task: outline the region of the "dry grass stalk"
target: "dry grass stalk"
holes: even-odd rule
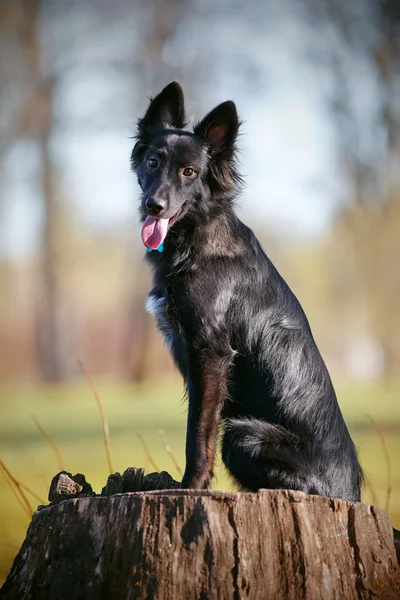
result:
[[[12,482],[8,477],[2,467],[1,466],[1,471],[6,482],[22,509],[27,515],[30,519],[32,514],[27,508],[18,492],[18,488],[16,488]]]
[[[82,372],[89,384],[91,388],[93,394],[96,400],[100,415],[103,427],[104,438],[104,442],[107,460],[110,474],[112,474],[115,472],[113,468],[112,459],[111,444],[110,440],[109,427],[107,417],[100,397],[97,391],[93,381],[82,361],[78,360],[78,364]]]
[[[374,506],[378,506],[378,500],[377,495],[373,486],[367,476],[365,476],[365,478],[364,482],[371,496],[371,501]]]
[[[24,492],[22,488],[26,488],[17,480],[14,477],[6,466],[2,460],[0,460],[0,467],[2,470],[4,476],[8,479],[9,483],[12,482],[15,490],[19,495],[21,501],[20,504],[22,503],[25,511],[30,518],[33,513],[33,509]]]
[[[391,493],[392,489],[391,459],[388,451],[385,438],[382,431],[380,427],[374,419],[374,418],[367,414],[367,418],[370,420],[378,435],[382,449],[384,454],[386,466],[387,481],[386,490],[386,497],[384,509],[387,513],[389,510]]]
[[[177,470],[181,477],[183,477],[183,472],[172,450],[167,441],[165,431],[163,430],[159,430],[159,434],[161,438],[164,447],[166,451],[170,456]]]
[[[4,473],[8,476],[15,486],[20,488],[24,490],[34,497],[39,503],[43,504],[47,503],[41,497],[28,487],[21,482],[15,479],[15,478],[10,472],[2,460],[0,460],[0,468],[2,468]]]
[[[40,423],[35,416],[32,416],[33,421],[40,432],[47,441],[55,453],[60,471],[65,470],[63,459],[59,448],[52,438]]]
[[[154,460],[144,440],[143,436],[139,433],[137,433],[137,436],[143,448],[147,458],[149,461],[153,469],[159,473],[160,469]]]

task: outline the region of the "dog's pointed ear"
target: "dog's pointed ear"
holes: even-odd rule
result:
[[[208,143],[211,154],[217,154],[220,152],[225,152],[230,149],[234,150],[234,145],[238,132],[240,124],[234,102],[230,101],[226,101],[215,108],[200,122],[194,128],[194,134]]]
[[[231,101],[226,101],[215,108],[199,123],[194,128],[194,133],[196,137],[200,138],[203,143],[207,144],[207,149],[208,153],[212,159],[209,163],[209,181],[210,189],[215,193],[234,195],[241,184],[241,179],[236,167],[236,140],[240,124],[237,113],[235,104]]]
[[[180,129],[185,128],[186,122],[184,104],[184,98],[182,88],[178,82],[172,82],[167,86],[153,99],[151,99],[147,110],[143,118],[139,120],[138,127],[140,134],[144,130],[160,124],[165,124]]]

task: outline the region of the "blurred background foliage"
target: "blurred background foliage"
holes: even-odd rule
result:
[[[131,465],[150,467],[135,433],[143,434],[159,467],[179,478],[157,432],[162,427],[182,466],[185,418],[181,382],[143,304],[150,284],[137,222],[138,187],[128,167],[136,118],[143,113],[148,97],[175,78],[183,84],[190,116],[198,120],[217,103],[234,98],[244,122],[240,139],[242,171],[248,184],[238,204],[239,214],[254,230],[305,308],[315,336],[338,389],[339,399],[370,481],[363,500],[385,506],[388,486],[386,468],[379,439],[366,415],[370,414],[382,429],[390,455],[392,471],[390,511],[394,524],[400,529],[400,374],[400,101],[400,5],[397,0],[256,0],[234,0],[115,0],[0,0],[0,407],[0,456],[14,475],[42,496],[58,467],[51,450],[30,419],[35,415],[61,448],[67,470],[84,472],[98,492],[108,473],[102,447],[102,428],[89,387],[81,379],[76,359],[81,358],[95,379],[109,416],[116,469],[120,471]],[[24,535],[27,520],[3,478],[0,484],[0,575],[4,577]],[[221,469],[214,487],[230,486]]]

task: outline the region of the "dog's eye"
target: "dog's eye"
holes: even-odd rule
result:
[[[148,163],[149,167],[154,169],[155,168],[157,167],[159,163],[157,159],[155,158],[150,158],[148,161]]]
[[[185,177],[192,177],[194,173],[194,169],[190,167],[186,167],[182,172]]]

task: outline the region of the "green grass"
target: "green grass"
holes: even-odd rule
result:
[[[16,478],[46,499],[51,478],[59,470],[55,454],[35,426],[30,416],[35,416],[53,438],[61,450],[66,469],[74,473],[83,472],[97,493],[105,483],[108,473],[100,416],[89,386],[84,380],[73,383],[49,386],[41,385],[1,385],[0,390],[0,402],[2,418],[0,424],[0,457]],[[107,413],[110,427],[114,468],[121,472],[129,466],[144,466],[147,472],[152,470],[136,435],[139,431],[143,436],[158,467],[166,470],[178,479],[178,474],[169,455],[164,450],[158,431],[163,429],[180,465],[184,468],[184,447],[186,416],[186,405],[179,400],[182,396],[182,384],[176,379],[160,384],[137,386],[95,378],[95,382]],[[343,384],[337,386],[340,403],[351,433],[359,451],[362,463],[377,496],[378,504],[384,508],[386,495],[386,467],[379,439],[366,415],[370,414],[380,425],[384,433],[392,464],[392,492],[389,512],[395,527],[400,528],[400,412],[399,408],[400,381],[366,385]],[[0,549],[0,581],[5,577],[25,535],[28,519],[5,482],[4,476],[0,475],[0,535],[2,542]],[[230,490],[230,484],[222,469],[218,466],[214,488]],[[363,496],[364,502],[371,502],[371,494],[366,490]]]

